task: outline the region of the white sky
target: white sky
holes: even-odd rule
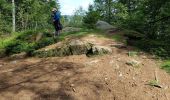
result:
[[[59,0],[61,10],[60,8],[60,10],[62,15],[72,15],[75,9],[79,8],[81,6],[85,9],[83,10],[87,10],[90,3],[91,5],[93,2],[93,0]]]

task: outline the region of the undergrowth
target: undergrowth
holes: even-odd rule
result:
[[[164,62],[163,63],[161,66],[161,68],[165,70],[169,73],[170,73],[170,60],[168,60]]]

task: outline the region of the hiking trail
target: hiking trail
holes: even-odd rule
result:
[[[104,37],[100,37],[95,35],[88,35],[78,39],[85,41],[88,41],[92,43],[97,44],[108,47],[112,49],[112,53],[110,54],[100,56],[88,57],[84,54],[85,55],[75,55],[62,57],[58,57],[38,58],[36,57],[19,59],[7,59],[5,58],[0,60],[0,100],[170,100],[170,76],[163,70],[159,68],[160,64],[159,60],[155,60],[153,56],[143,52],[134,52],[136,51],[133,47],[127,46],[120,42],[115,41]],[[45,48],[53,48],[55,45],[48,46]],[[154,85],[158,85],[161,87],[158,87]],[[156,84],[155,81],[159,82]]]

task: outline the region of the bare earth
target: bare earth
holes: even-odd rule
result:
[[[170,100],[170,75],[165,72],[165,71],[160,69],[158,61],[154,60],[150,55],[143,53],[135,57],[129,57],[127,52],[134,49],[129,47],[127,48],[120,48],[112,47],[113,53],[109,55],[99,56],[89,58],[84,55],[80,55],[65,57],[41,58],[35,58],[15,59],[11,60],[1,59],[0,62],[0,100]],[[113,46],[117,44],[122,44],[108,39],[91,35],[81,39],[86,40],[96,43],[107,46]],[[162,88],[158,88],[146,84],[155,79],[155,73],[157,73],[157,77]],[[141,62],[138,68],[127,65],[127,61],[134,60]]]

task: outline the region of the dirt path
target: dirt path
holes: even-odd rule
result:
[[[128,56],[127,52],[133,48],[118,48],[112,47],[113,51],[112,55],[108,55],[97,57],[93,57],[89,58],[84,55],[64,57],[44,58],[31,58],[16,60],[8,60],[0,59],[0,100],[170,100],[170,87],[169,89],[170,81],[170,76],[163,70],[159,69],[159,65],[156,60],[151,59],[147,54],[143,54],[133,57]],[[106,46],[112,46],[118,44],[122,44],[105,38],[101,38],[92,36],[81,38],[95,43],[102,44]],[[155,79],[155,70],[156,70],[159,82],[162,88],[153,87],[147,84],[151,81]],[[126,64],[129,60],[135,60],[140,62],[140,64],[137,68]]]

